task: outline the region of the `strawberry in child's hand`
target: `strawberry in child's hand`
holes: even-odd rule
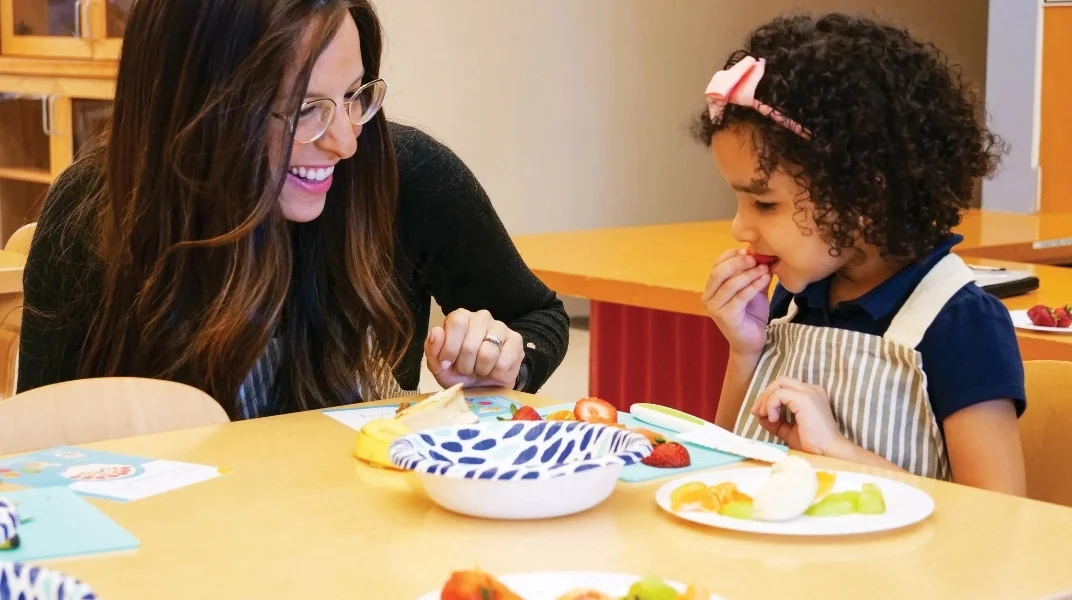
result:
[[[1044,305],[1037,305],[1028,310],[1027,314],[1034,325],[1042,327],[1057,327],[1057,321],[1053,311],[1048,307]]]
[[[642,460],[642,463],[652,467],[663,468],[682,468],[691,465],[691,459],[687,449],[681,444],[674,442],[668,442],[655,445],[652,453]]]
[[[575,405],[574,410],[575,417],[579,420],[594,423],[613,424],[617,423],[617,410],[613,405],[606,401],[598,398],[590,397],[580,399]]]
[[[747,253],[752,256],[755,260],[757,264],[769,264],[775,261],[775,257],[774,256],[757,253],[752,246],[748,246]]]
[[[1072,307],[1067,306],[1059,307],[1053,311],[1054,318],[1056,322],[1056,326],[1062,328],[1069,328],[1072,324]]]

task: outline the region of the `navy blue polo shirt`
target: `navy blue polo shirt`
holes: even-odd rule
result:
[[[949,301],[926,332],[917,348],[921,355],[931,404],[939,424],[955,412],[975,404],[996,399],[1010,399],[1015,402],[1018,416],[1026,409],[1023,366],[1014,329],[1008,309],[996,298],[972,283],[959,290]],[[798,309],[794,323],[843,329],[878,336],[884,335],[895,315],[927,273],[962,240],[962,236],[953,235],[922,259],[906,267],[860,298],[840,303],[829,310],[830,278],[812,283],[796,296],[778,284],[772,296],[770,317],[774,319],[786,315],[791,298],[795,299]]]

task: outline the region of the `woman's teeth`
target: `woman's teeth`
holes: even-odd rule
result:
[[[323,181],[333,174],[334,170],[334,166],[330,167],[324,168],[314,168],[308,169],[304,167],[292,167],[289,169],[290,173],[296,176],[307,180],[316,182]]]

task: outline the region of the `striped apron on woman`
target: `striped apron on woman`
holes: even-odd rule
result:
[[[943,437],[931,407],[921,355],[915,350],[930,325],[950,299],[962,288],[974,280],[972,272],[958,256],[951,254],[941,260],[923,279],[893,319],[886,333],[880,337],[842,329],[793,324],[798,306],[791,300],[786,316],[771,322],[768,327],[765,347],[735,425],[736,434],[772,443],[780,441],[764,429],[750,411],[760,394],[773,381],[783,376],[826,389],[840,433],[854,443],[917,475],[948,480],[951,475]]]
[[[248,419],[261,417],[267,415],[272,404],[275,400],[275,386],[279,365],[282,358],[282,338],[276,337],[270,340],[267,348],[255,364],[241,385],[238,396],[238,414],[240,419]],[[383,381],[376,383],[371,387],[365,382],[359,382],[359,392],[362,399],[386,399],[418,394],[417,390],[404,390],[394,376],[390,375]]]

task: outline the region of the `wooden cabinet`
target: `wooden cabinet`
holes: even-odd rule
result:
[[[1057,4],[1043,9],[1043,39],[1041,79],[1039,161],[1041,169],[1040,208],[1042,212],[1072,212],[1072,170],[1068,166],[1072,160],[1072,101],[1072,4]]]
[[[107,130],[112,108],[115,68],[130,8],[135,0],[0,0],[0,248],[19,226],[37,219],[49,185],[75,158],[84,147]]]
[[[0,52],[9,56],[44,57],[115,60],[118,56],[127,15],[134,0],[0,0]]]

